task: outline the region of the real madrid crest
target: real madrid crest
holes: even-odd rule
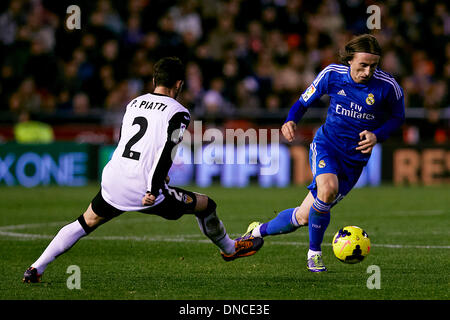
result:
[[[375,102],[374,95],[371,93],[369,93],[366,99],[366,103],[369,105],[373,105]]]
[[[320,160],[318,165],[320,169],[321,168],[323,168],[327,165],[326,164],[324,160]]]

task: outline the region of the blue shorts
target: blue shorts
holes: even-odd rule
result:
[[[338,189],[338,193],[335,200],[333,201],[332,206],[336,205],[341,200],[347,195],[357,182],[361,174],[366,162],[352,162],[346,159],[335,149],[327,142],[315,139],[310,145],[310,150],[309,154],[310,164],[313,176],[313,181],[308,187],[315,199],[317,196],[317,192],[316,177],[321,174],[326,173],[332,173],[337,175],[339,184]]]

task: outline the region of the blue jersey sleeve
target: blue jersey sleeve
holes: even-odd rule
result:
[[[293,105],[290,110],[285,122],[292,121],[298,123],[306,112],[308,107],[321,98],[322,95],[328,93],[328,79],[330,72],[330,66],[321,71],[318,75],[313,82]]]
[[[385,122],[378,128],[373,131],[377,138],[377,142],[383,142],[396,130],[402,125],[405,119],[405,112],[404,97],[403,93],[400,88],[400,94],[398,98],[393,90],[391,90],[387,97],[389,106],[391,109],[391,114],[389,119]]]

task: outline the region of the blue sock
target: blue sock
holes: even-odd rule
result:
[[[261,225],[260,228],[260,233],[262,237],[269,235],[286,234],[295,231],[299,226],[294,213],[295,208],[291,208],[280,212],[276,217],[268,222]]]
[[[321,251],[321,243],[322,243],[325,231],[327,228],[330,221],[330,212],[331,204],[326,203],[317,198],[311,207],[309,215],[309,224],[308,224],[310,243],[310,250],[317,251]]]

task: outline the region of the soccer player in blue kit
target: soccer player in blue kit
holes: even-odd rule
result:
[[[273,219],[266,223],[252,222],[245,233],[241,238],[258,237],[290,233],[302,226],[308,225],[310,245],[307,257],[307,270],[314,272],[327,271],[322,258],[321,244],[330,219],[330,209],[346,196],[357,182],[364,167],[367,163],[375,145],[386,140],[392,132],[398,129],[404,121],[404,98],[402,89],[392,76],[378,69],[381,56],[381,49],[375,37],[371,35],[365,34],[354,38],[346,44],[342,60],[343,64],[331,64],[321,71],[312,83],[291,108],[287,118],[281,129],[283,136],[290,142],[294,141],[296,126],[309,107],[313,105],[325,93],[331,98],[325,123],[319,128],[310,146],[310,163],[314,181],[308,186],[309,192],[300,206],[282,211]]]

